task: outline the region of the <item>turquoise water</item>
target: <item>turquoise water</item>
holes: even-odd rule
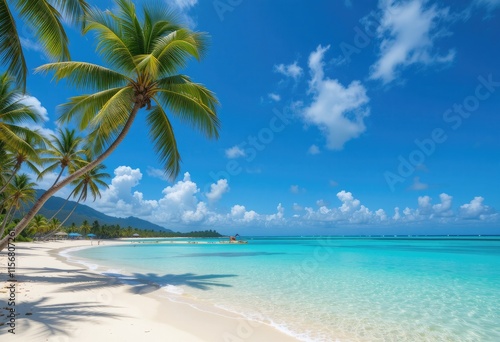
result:
[[[430,238],[280,238],[248,238],[247,245],[195,244],[147,243],[138,243],[82,250],[71,253],[74,257],[86,259],[114,273],[130,274],[143,283],[155,283],[163,286],[167,296],[182,298],[193,298],[270,324],[304,341],[500,341],[500,237]]]

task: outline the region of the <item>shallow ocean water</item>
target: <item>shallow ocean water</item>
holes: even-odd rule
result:
[[[135,243],[74,251],[70,255],[93,267],[97,266],[106,273],[127,275],[143,284],[157,284],[163,287],[165,295],[174,300],[192,298],[256,320],[263,321],[304,341],[500,341],[500,237],[408,237],[386,238],[282,237],[248,237],[249,243],[240,245],[218,244],[218,239],[178,240],[173,241],[210,242],[214,243],[200,243],[174,244],[164,239],[149,241],[134,239]]]

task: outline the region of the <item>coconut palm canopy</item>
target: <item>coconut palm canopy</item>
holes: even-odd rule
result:
[[[84,32],[96,34],[97,50],[107,64],[102,66],[85,62],[68,61],[47,64],[38,68],[37,72],[47,73],[52,72],[56,80],[65,79],[69,85],[93,92],[73,97],[59,109],[61,116],[59,122],[64,123],[75,122],[80,130],[89,130],[88,146],[94,155],[99,155],[111,145],[124,130],[128,130],[140,109],[145,108],[144,114],[149,125],[149,135],[153,142],[156,151],[168,175],[176,176],[180,169],[180,158],[173,128],[169,117],[172,115],[193,126],[210,138],[217,138],[219,122],[215,112],[218,102],[214,94],[203,85],[192,81],[188,76],[179,73],[187,64],[189,58],[201,59],[206,47],[206,33],[193,32],[177,24],[173,15],[163,6],[145,6],[142,18],[137,15],[135,6],[130,0],[118,0],[119,9],[113,13],[95,8],[89,9]]]
[[[94,156],[91,162],[78,168],[70,166],[66,156],[74,155],[78,145],[65,144],[68,130],[59,132],[62,139],[53,136],[50,146],[54,152],[50,158],[53,163],[47,168],[54,170],[58,165],[61,170],[53,186],[41,196],[25,216],[19,221],[14,230],[17,237],[52,194],[90,171],[105,160],[116,148],[126,136],[139,112],[144,113],[149,126],[149,134],[166,174],[174,178],[180,170],[180,156],[169,116],[173,115],[204,133],[208,138],[217,138],[219,122],[216,113],[218,102],[214,94],[204,86],[194,82],[187,76],[178,72],[186,66],[190,58],[201,59],[206,46],[206,34],[194,32],[177,24],[172,14],[158,4],[144,6],[141,18],[137,14],[135,6],[131,0],[117,0],[118,10],[113,12],[92,8],[86,10],[84,33],[95,32],[97,51],[106,63],[99,65],[86,62],[68,61],[49,63],[36,69],[41,73],[52,73],[57,80],[65,79],[68,86],[92,91],[72,98],[60,108],[60,124],[75,124],[87,136],[85,149]],[[0,249],[5,247],[7,241],[5,237],[0,243]],[[69,172],[64,179],[60,178],[67,167]]]

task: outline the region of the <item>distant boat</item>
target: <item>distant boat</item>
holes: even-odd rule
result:
[[[249,241],[241,240],[236,240],[234,241],[219,241],[220,244],[247,244],[248,242]]]

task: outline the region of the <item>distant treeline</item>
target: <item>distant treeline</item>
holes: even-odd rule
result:
[[[28,229],[24,230],[16,239],[18,241],[31,241],[32,239],[43,240],[54,238],[57,232],[74,233],[78,233],[85,237],[89,234],[94,234],[96,238],[102,239],[134,237],[134,234],[138,234],[141,237],[189,237],[212,238],[223,237],[216,230],[194,231],[186,233],[179,232],[151,230],[140,229],[131,227],[122,227],[119,225],[113,225],[101,224],[96,220],[91,224],[85,221],[79,226],[74,223],[68,226],[61,226],[61,222],[55,218],[48,220],[41,215],[37,215],[30,224]],[[11,225],[14,226],[19,219],[14,219]],[[4,232],[7,234],[8,230]]]
[[[101,225],[98,221],[94,221],[90,227],[90,229],[86,229],[85,224],[83,224],[79,227],[72,225],[63,230],[69,233],[74,232],[79,233],[85,236],[90,233],[95,235],[99,238],[118,238],[133,237],[134,234],[138,234],[141,237],[201,237],[205,238],[214,237],[219,237],[223,236],[214,230],[196,231],[185,233],[167,231],[163,232],[156,230],[147,230],[130,227],[120,227],[120,225],[109,225],[105,224]]]

